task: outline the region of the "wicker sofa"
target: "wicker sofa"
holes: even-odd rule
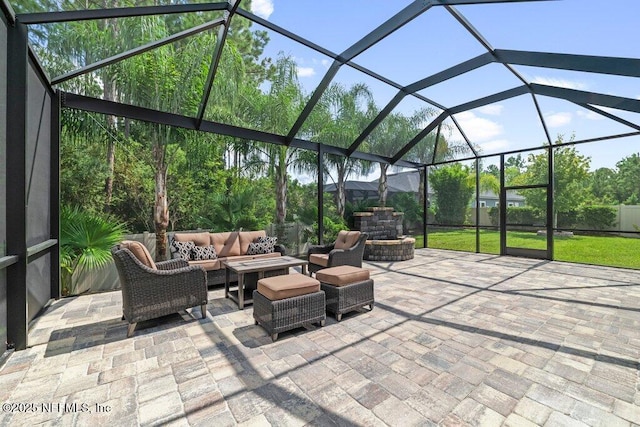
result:
[[[205,260],[188,260],[189,265],[195,265],[202,266],[207,273],[208,285],[217,285],[224,284],[226,279],[226,270],[224,266],[224,261],[255,259],[274,257],[280,256],[285,254],[285,248],[281,245],[275,245],[275,251],[270,253],[247,255],[248,246],[260,237],[266,237],[266,233],[263,229],[258,231],[240,231],[215,233],[205,232],[181,232],[169,233],[168,237],[171,250],[172,258],[174,259],[179,257],[178,253],[174,250],[174,241],[181,242],[194,242],[196,246],[205,247],[203,246],[213,245],[216,252],[216,258]],[[237,274],[232,274],[230,280],[237,281]]]

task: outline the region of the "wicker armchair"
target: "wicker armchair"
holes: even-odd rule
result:
[[[207,277],[203,268],[199,266],[188,266],[187,262],[182,260],[173,260],[155,263],[146,249],[141,243],[126,241],[111,248],[112,255],[115,262],[120,280],[123,300],[123,319],[129,323],[127,337],[131,337],[138,322],[164,316],[191,307],[200,306],[202,318],[206,318],[206,306],[208,301],[207,290]]]
[[[314,245],[309,247],[307,255],[309,263],[308,268],[310,273],[314,273],[319,270],[326,268],[342,265],[350,265],[356,267],[362,267],[362,262],[366,241],[369,235],[356,231],[343,231],[339,232],[338,236],[335,242],[329,245]]]

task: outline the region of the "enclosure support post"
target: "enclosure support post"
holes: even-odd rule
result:
[[[480,194],[480,171],[479,169],[480,165],[480,161],[476,158],[475,162],[476,178],[476,189],[475,193],[476,205],[475,213],[476,237],[476,253],[480,253],[480,208],[480,204],[479,200]]]
[[[51,133],[50,158],[50,239],[55,239],[58,243],[49,252],[51,258],[50,289],[51,298],[60,299],[60,252],[59,248],[60,234],[60,127],[60,116],[61,108],[60,91],[58,90],[52,98],[51,107]]]
[[[506,255],[506,243],[507,245],[506,236],[506,201],[505,178],[504,167],[505,169],[505,158],[504,154],[500,154],[500,184],[499,207],[499,216],[500,238],[500,255]]]
[[[324,228],[323,218],[324,218],[323,208],[324,204],[324,192],[323,175],[324,177],[323,162],[324,150],[322,144],[318,144],[318,154],[317,163],[318,177],[317,181],[318,187],[317,186],[318,195],[318,216],[317,220],[318,224],[318,241],[321,246],[323,244]]]
[[[17,22],[7,28],[7,64],[7,97],[6,156],[6,204],[8,208],[6,214],[6,247],[7,255],[18,256],[18,261],[7,268],[7,346],[13,346],[17,351],[27,348],[28,330],[27,285],[27,242],[26,223],[27,211],[26,188],[27,105],[28,94],[27,89],[28,47],[27,29],[24,24]]]
[[[549,145],[548,152],[548,173],[547,206],[547,259],[552,260],[554,259],[554,234],[557,224],[555,223],[554,204],[554,154],[553,145]]]
[[[423,170],[424,187],[423,204],[423,248],[427,248],[427,232],[428,210],[429,206],[428,195],[428,167],[424,165]]]

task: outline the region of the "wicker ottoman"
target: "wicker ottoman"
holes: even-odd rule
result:
[[[325,308],[325,293],[321,290],[319,281],[308,276],[300,274],[290,274],[260,279],[257,285],[257,289],[253,293],[253,316],[256,324],[260,325],[270,334],[273,341],[277,340],[279,333],[309,324],[318,322],[323,327],[326,319]]]
[[[326,305],[327,311],[335,314],[337,321],[341,320],[342,314],[368,305],[372,311],[374,303],[374,296],[373,281],[370,277],[368,270],[356,267],[344,265],[320,270],[316,272],[316,277],[321,283],[321,289],[326,293]]]

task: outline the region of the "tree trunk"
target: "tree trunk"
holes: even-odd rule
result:
[[[424,200],[425,180],[425,173],[424,169],[421,168],[419,171],[419,185],[418,194],[420,207],[424,206]]]
[[[166,259],[166,252],[167,246],[166,237],[166,233],[169,223],[169,213],[167,195],[167,166],[165,160],[165,155],[164,146],[158,142],[156,134],[156,139],[153,147],[153,151],[155,166],[154,170],[155,176],[155,198],[154,221],[156,240],[156,261],[162,261]]]
[[[281,163],[277,165],[275,172],[276,186],[276,223],[282,226],[285,222],[287,210],[286,208],[287,204],[287,186],[288,184],[287,179],[286,164]]]
[[[107,134],[107,153],[106,157],[107,163],[107,176],[105,180],[105,197],[104,212],[108,213],[110,210],[110,205],[112,200],[115,158],[115,142],[111,136]],[[104,100],[111,101],[116,101],[116,86],[112,76],[103,73],[102,77],[104,82],[103,89]],[[118,40],[119,35],[118,20],[105,20],[105,28],[111,29],[113,40]],[[116,120],[114,116],[106,115],[107,125],[107,129],[115,132],[116,126]],[[118,7],[118,2],[113,0],[109,7]],[[107,1],[104,1],[104,6],[107,7]]]
[[[340,217],[344,219],[345,210],[346,202],[345,177],[345,165],[338,165],[337,168],[336,196],[336,202],[337,212]]]
[[[379,200],[379,205],[385,208],[387,199],[388,189],[388,185],[387,172],[389,164],[384,163],[380,163],[380,175],[378,188]]]

